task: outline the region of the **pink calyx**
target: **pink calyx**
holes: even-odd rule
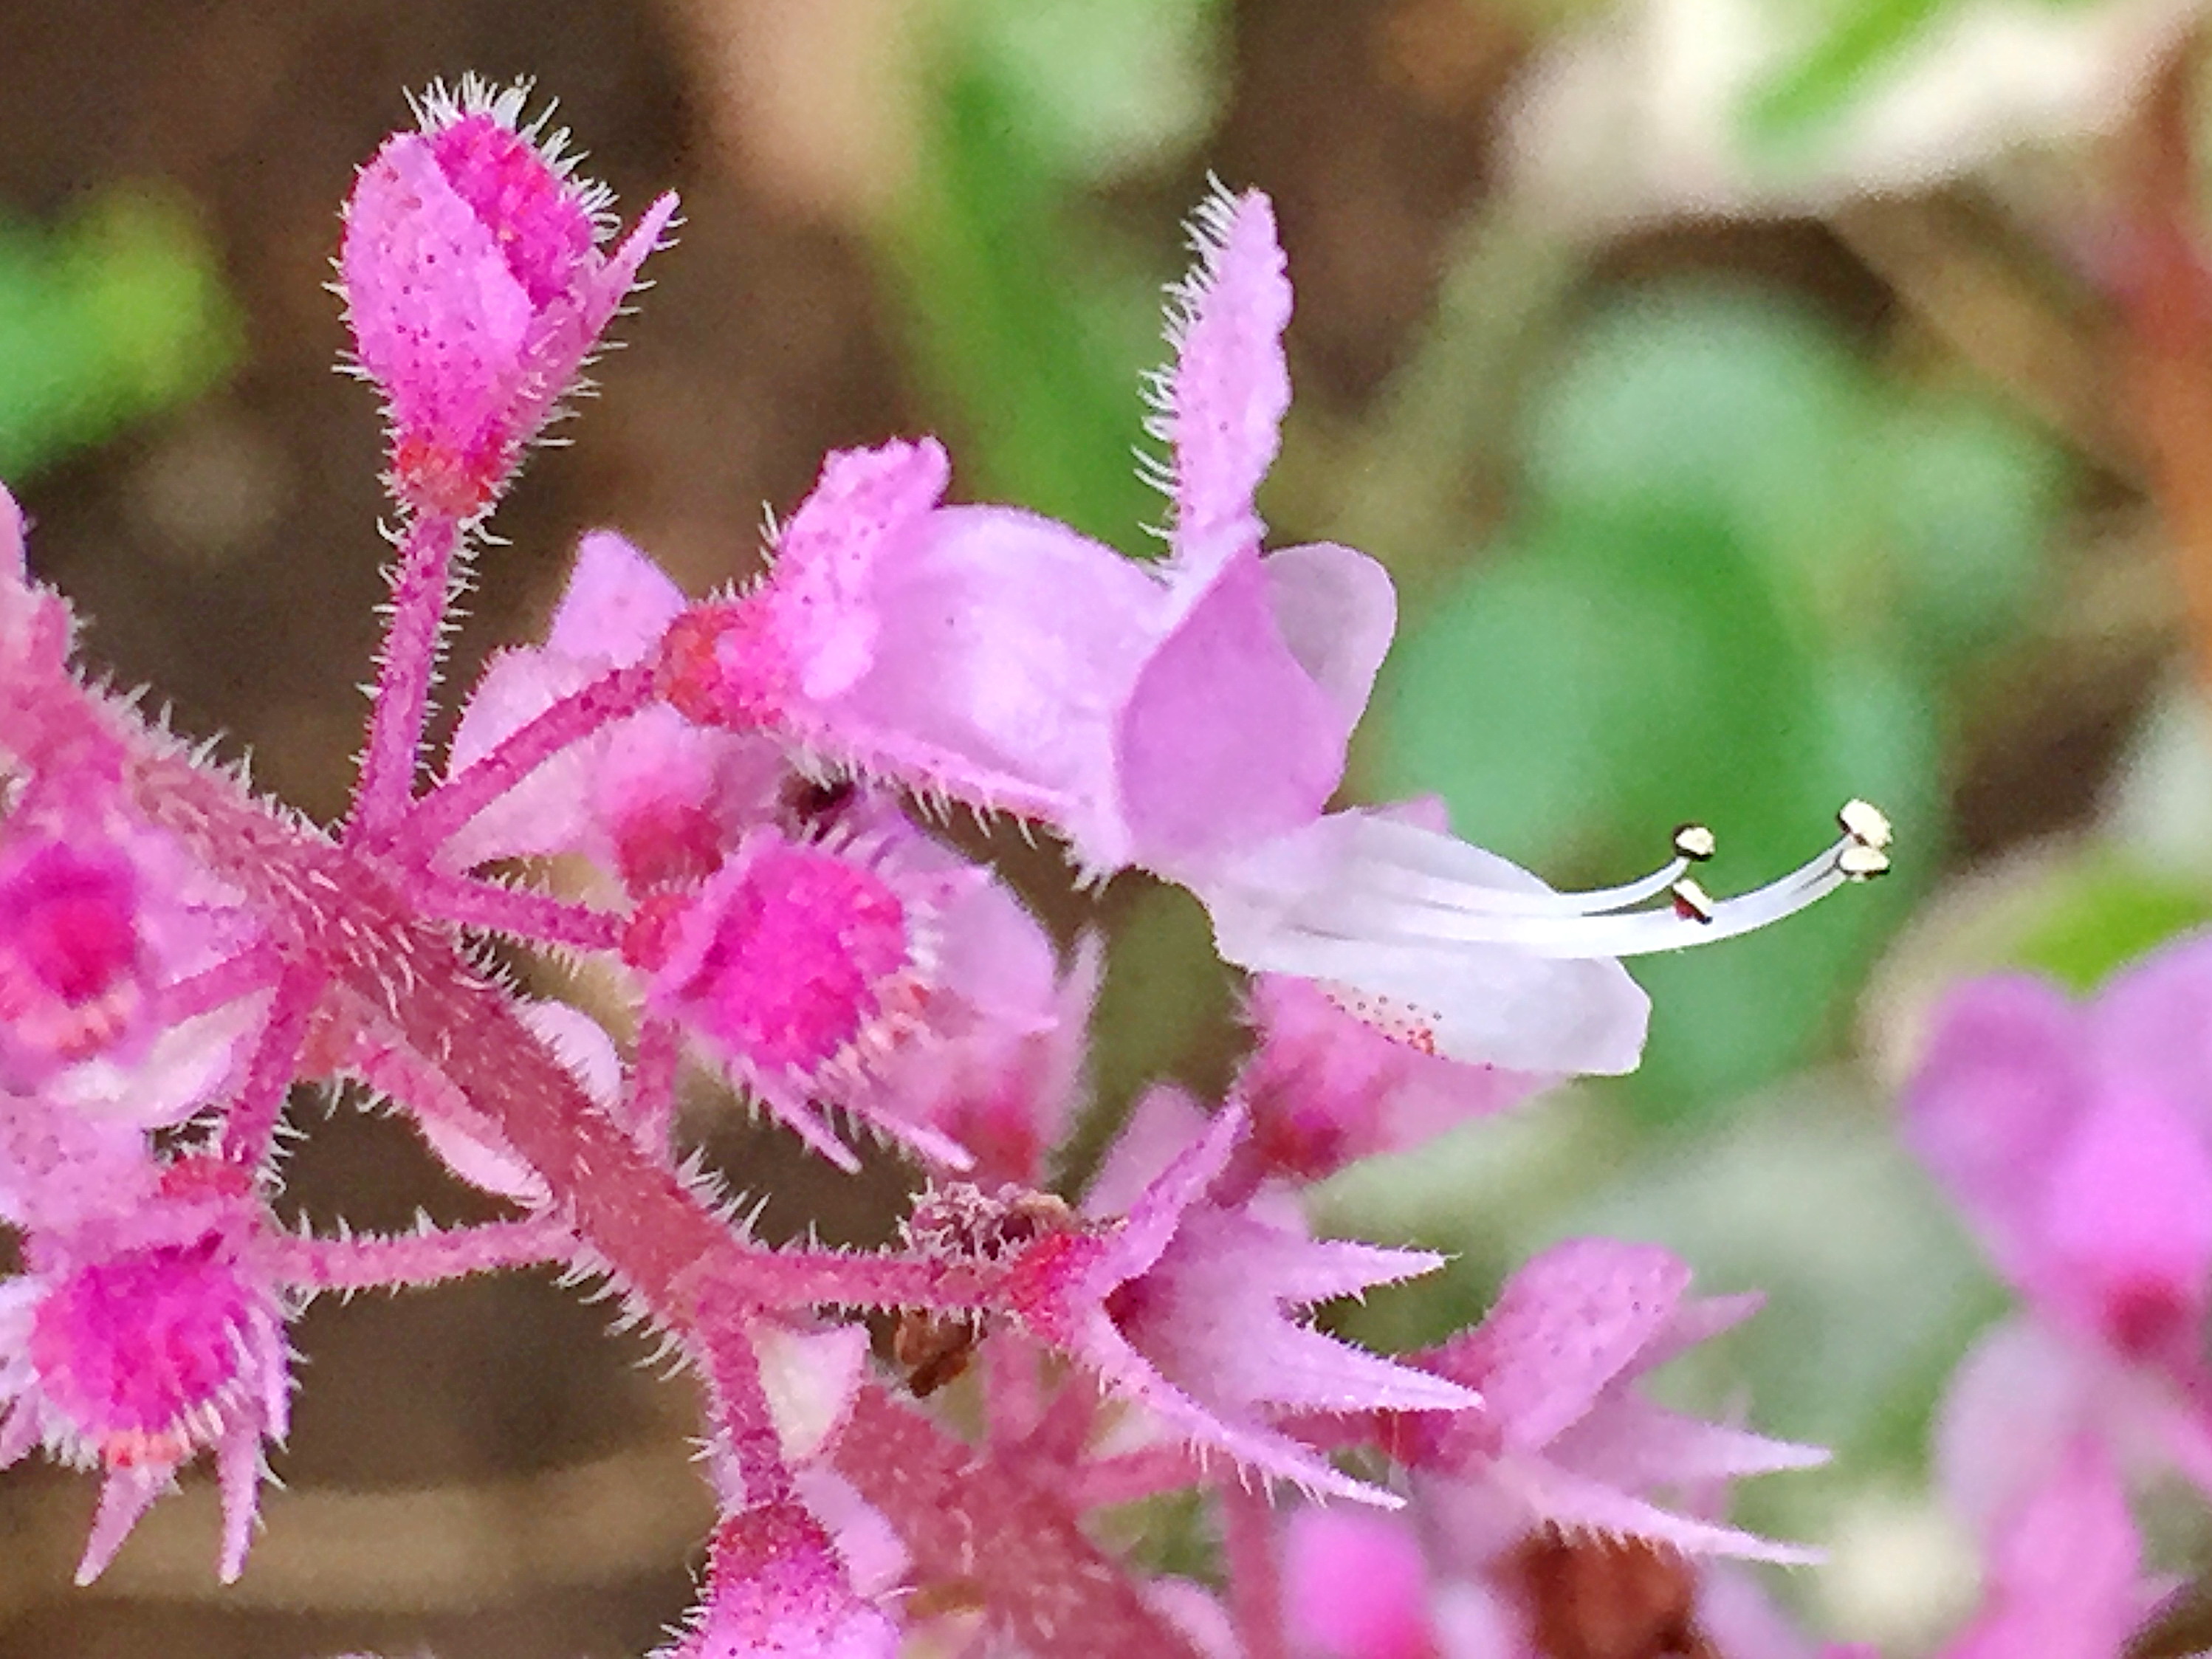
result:
[[[773,724],[783,711],[793,684],[793,670],[786,647],[775,629],[775,611],[757,595],[732,601],[699,605],[684,613],[669,629],[661,644],[659,667],[662,696],[673,708],[696,724],[749,731]]]
[[[751,834],[675,925],[672,943],[656,977],[651,1000],[756,1078],[826,1081],[854,1072],[916,1026],[929,981],[915,924],[926,919],[887,874],[848,848],[791,842],[772,829]]]

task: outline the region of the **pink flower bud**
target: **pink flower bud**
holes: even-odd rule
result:
[[[513,473],[522,447],[551,416],[675,214],[674,197],[661,197],[611,254],[600,251],[613,226],[604,187],[573,177],[558,135],[542,137],[543,120],[520,125],[527,85],[495,91],[471,78],[453,94],[434,87],[422,106],[421,131],[395,135],[362,171],[346,208],[339,280],[361,369],[385,392],[391,431],[392,489],[413,509],[465,520],[488,508]]]

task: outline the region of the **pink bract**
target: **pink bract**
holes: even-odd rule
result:
[[[1758,1297],[1689,1298],[1689,1268],[1661,1249],[1583,1238],[1553,1246],[1517,1270],[1480,1326],[1418,1360],[1482,1395],[1477,1408],[1419,1425],[1407,1451],[1423,1501],[1447,1521],[1455,1560],[1477,1566],[1540,1527],[1639,1538],[1678,1550],[1784,1562],[1817,1560],[1819,1553],[1659,1506],[1653,1497],[1668,1491],[1696,1495],[1735,1477],[1818,1465],[1826,1453],[1672,1413],[1640,1396],[1634,1385],[1646,1372],[1750,1315]]]

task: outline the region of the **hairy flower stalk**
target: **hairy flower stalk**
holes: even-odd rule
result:
[[[670,1659],[778,1653],[889,1656],[906,1638],[1056,1655],[1287,1650],[1273,1489],[1630,1531],[1673,1550],[1793,1556],[1652,1492],[1798,1465],[1808,1450],[1660,1413],[1630,1389],[1639,1372],[1749,1309],[1684,1299],[1680,1264],[1622,1245],[1531,1264],[1480,1329],[1405,1364],[1317,1328],[1313,1309],[1437,1267],[1435,1255],[1310,1237],[1295,1206],[1302,1183],[1579,1073],[1633,1065],[1646,1005],[1615,957],[1737,934],[1887,866],[1887,824],[1854,802],[1837,845],[1788,878],[1717,903],[1687,876],[1713,839],[1692,826],[1665,867],[1618,889],[1566,895],[1448,835],[1428,808],[1327,810],[1395,617],[1389,579],[1361,553],[1322,544],[1267,552],[1253,500],[1287,404],[1288,280],[1266,198],[1217,192],[1196,220],[1197,270],[1174,296],[1175,363],[1152,381],[1171,553],[1152,569],[1016,508],[950,505],[951,461],[931,439],[831,455],[754,588],[696,604],[619,535],[587,536],[544,641],[493,658],[426,793],[424,733],[457,564],[674,217],[665,197],[625,237],[514,90],[465,82],[377,152],[348,202],[338,271],[360,368],[384,393],[401,550],[354,810],[333,834],[261,799],[74,672],[67,604],[31,580],[14,503],[0,494],[0,906],[18,923],[0,944],[0,1219],[23,1236],[25,1271],[0,1285],[0,1462],[33,1449],[103,1472],[87,1577],[199,1452],[212,1455],[224,1499],[223,1576],[240,1571],[293,1386],[285,1329],[307,1299],[548,1261],[607,1284],[705,1383],[707,1469],[720,1507],[700,1599]],[[1200,896],[1228,959],[1253,969],[1254,1054],[1216,1110],[1165,1085],[1147,1093],[1079,1204],[1042,1183],[1079,1108],[1097,945],[1064,953],[1006,883],[916,822],[906,791],[1020,814],[1059,831],[1087,874],[1148,867]],[[519,1206],[483,1227],[376,1238],[276,1225],[276,1139],[292,1084],[346,1079],[409,1115],[453,1175]],[[872,1252],[767,1246],[684,1144],[675,1103],[686,1073],[711,1073],[843,1169],[875,1141],[927,1174],[898,1246]],[[1095,1540],[1099,1510],[1194,1488],[1228,1518],[1221,1586],[1147,1579]],[[481,963],[477,935],[592,958],[635,1015],[629,1050],[577,1008],[527,999]],[[579,890],[538,891],[495,863],[557,855],[584,872]],[[895,1316],[896,1368],[878,1370],[854,1309]],[[975,1395],[975,1443],[929,1413]],[[1557,1334],[1591,1325],[1605,1340],[1572,1364]]]

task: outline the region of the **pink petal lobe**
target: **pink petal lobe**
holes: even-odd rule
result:
[[[2108,981],[2087,1015],[2096,1065],[2106,1076],[2126,1079],[2158,1091],[2186,1114],[2200,1134],[2212,1139],[2212,945],[2199,934],[2152,953]]]
[[[1196,574],[1209,573],[1241,548],[1257,548],[1262,530],[1252,504],[1258,485],[1274,459],[1291,392],[1280,337],[1291,315],[1292,297],[1270,203],[1257,191],[1234,197],[1218,190],[1200,206],[1192,228],[1200,262],[1177,292],[1184,311],[1170,332],[1179,337],[1177,358],[1164,386],[1176,476],[1176,561]]]
[[[1334,702],[1350,727],[1358,724],[1395,631],[1397,607],[1394,585],[1387,570],[1376,561],[1347,546],[1322,543],[1296,545],[1268,553],[1263,561],[1273,614],[1285,645],[1306,673]]]
[[[2065,1448],[2054,1468],[1999,1525],[1994,1538],[1984,1607],[1961,1637],[1945,1650],[1944,1659],[2106,1659],[2124,1650],[2144,1610],[2140,1542],[2118,1475],[2108,1457],[2092,1440],[2080,1439]]]
[[[2036,1194],[2087,1092],[2081,1016],[2057,992],[2040,981],[2017,975],[1976,981],[1953,993],[1939,1008],[1935,1038],[1904,1099],[1909,1142],[1984,1235],[2002,1269],[2017,1279],[2034,1251]]]
[[[1120,716],[1115,740],[1116,768],[1136,860],[1168,875],[1206,867],[1212,860],[1316,821],[1341,778],[1350,726],[1341,709],[1291,655],[1275,622],[1261,562],[1247,554],[1225,562],[1177,626],[1146,661]]]
[[[837,452],[826,458],[817,484],[778,536],[769,586],[787,647],[799,664],[801,688],[811,699],[831,698],[854,684],[871,665],[883,619],[872,592],[899,538],[939,504],[949,481],[949,461],[934,439],[915,443],[892,442],[873,450]]]
[[[2036,1275],[2043,1288],[2102,1333],[2124,1353],[2186,1364],[2199,1343],[2212,1270],[2212,1154],[2200,1133],[2160,1096],[2122,1084],[2100,1091],[2051,1166],[2042,1238],[2051,1255],[2048,1271]]]
[[[87,1544],[74,1577],[79,1587],[92,1583],[106,1570],[138,1522],[160,1496],[174,1488],[174,1466],[167,1464],[144,1464],[111,1468],[104,1479]]]
[[[1480,1328],[1437,1351],[1438,1369],[1483,1391],[1488,1413],[1509,1447],[1540,1448],[1588,1413],[1607,1386],[1638,1368],[1638,1358],[1671,1321],[1690,1282],[1689,1268],[1663,1249],[1592,1238],[1564,1242],[1533,1259],[1516,1272]]]

